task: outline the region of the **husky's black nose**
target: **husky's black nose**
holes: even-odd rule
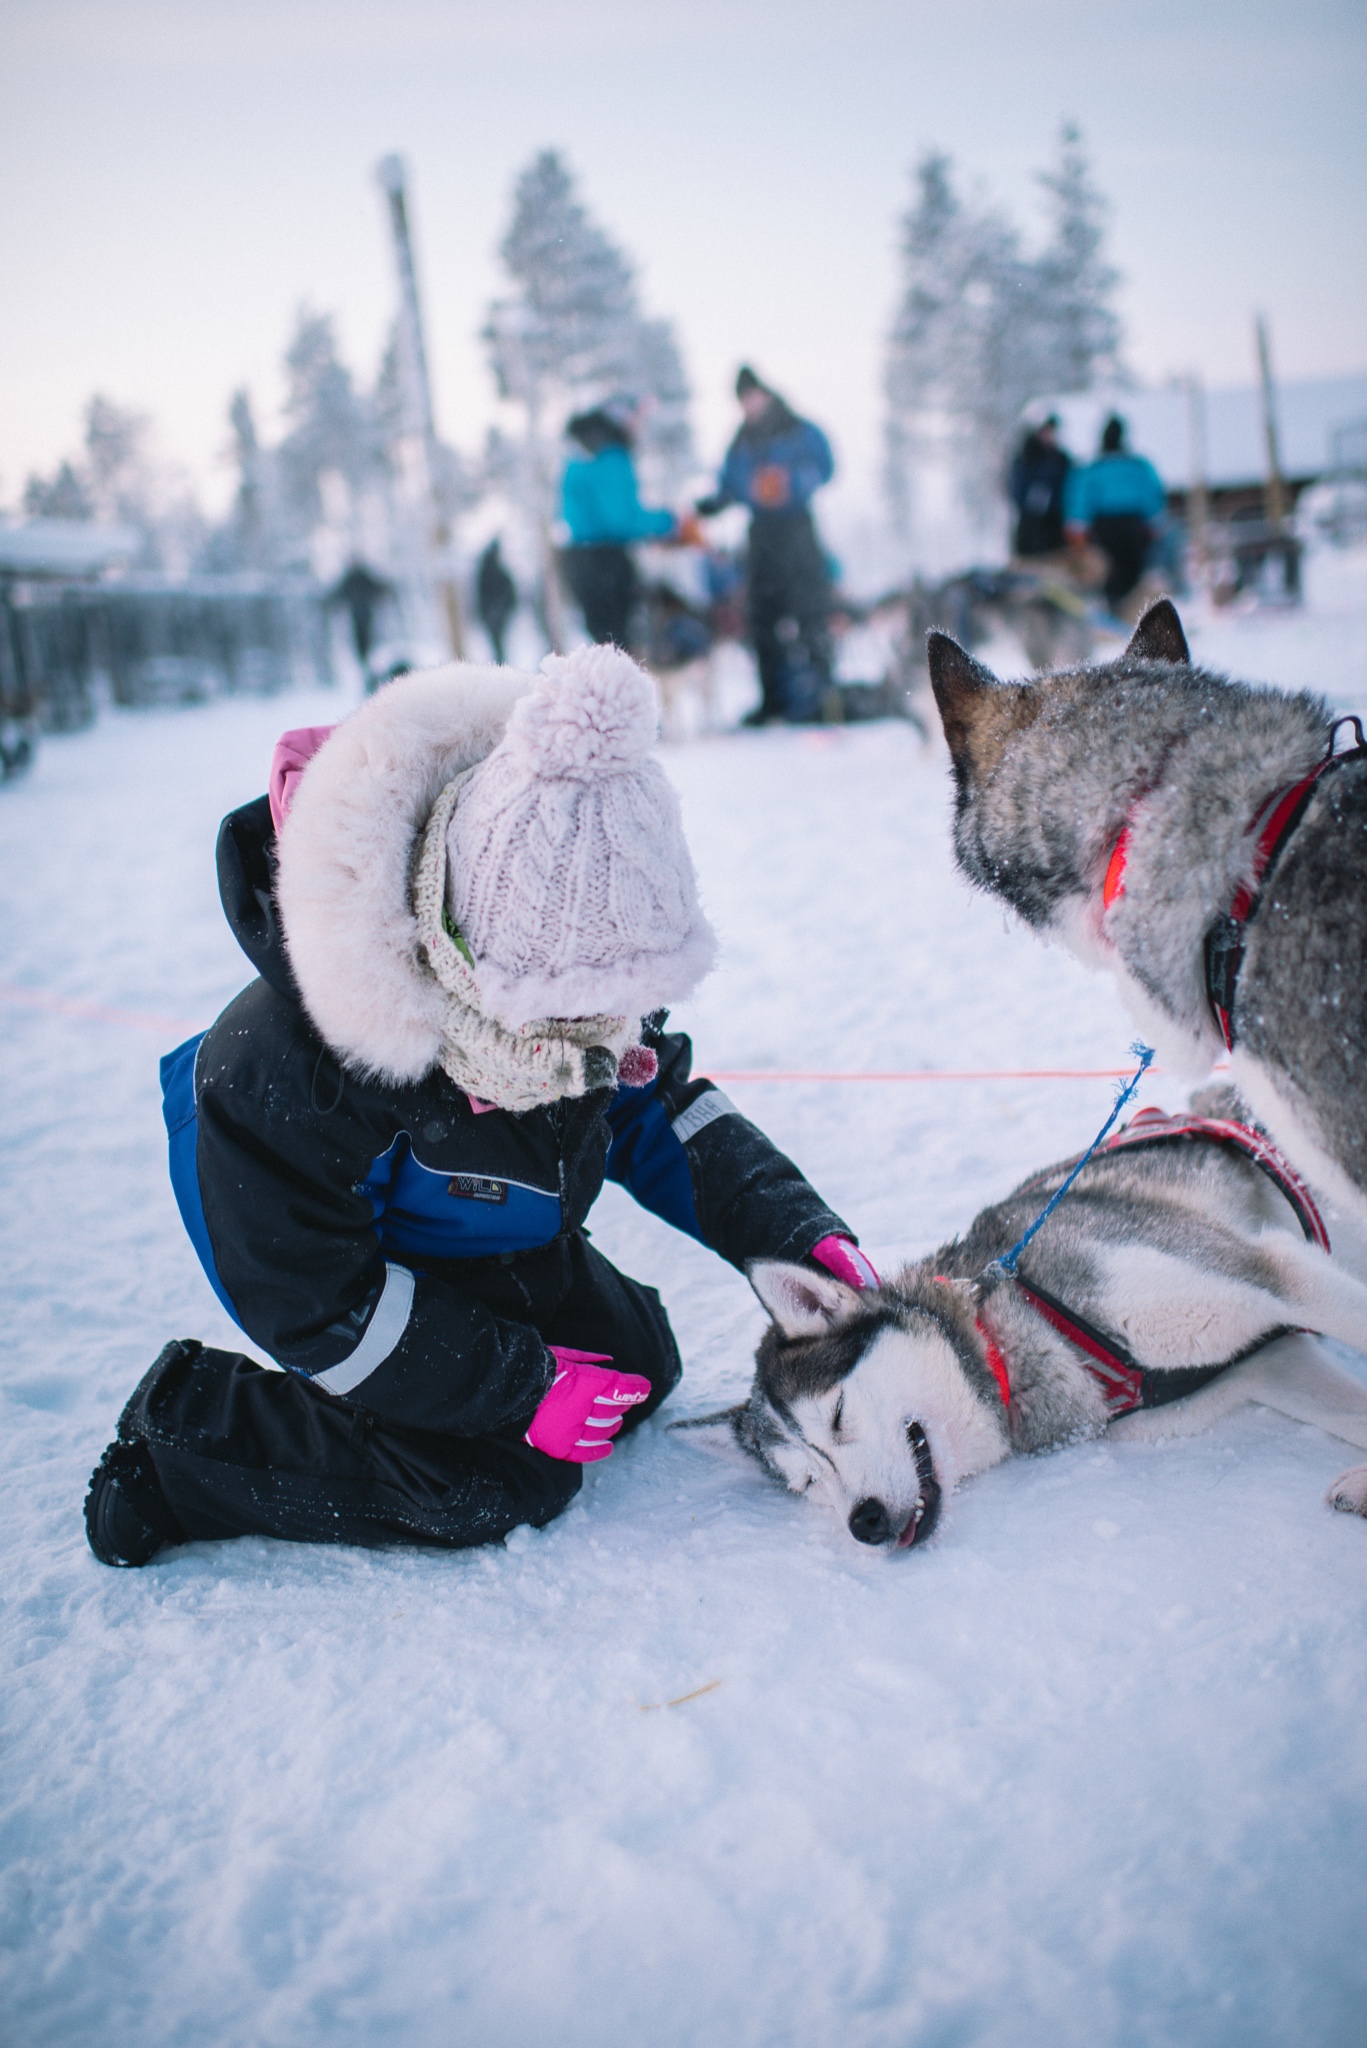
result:
[[[895,1534],[885,1505],[871,1496],[856,1504],[849,1517],[848,1526],[853,1537],[860,1542],[871,1545],[887,1544]]]

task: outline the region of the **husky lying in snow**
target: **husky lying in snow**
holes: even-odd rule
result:
[[[865,1293],[801,1266],[760,1261],[749,1277],[773,1319],[760,1344],[750,1398],[735,1409],[681,1427],[728,1425],[739,1444],[789,1487],[835,1508],[861,1543],[904,1547],[926,1540],[954,1486],[1015,1452],[1039,1451],[1115,1423],[1122,1435],[1188,1435],[1244,1401],[1259,1401],[1367,1449],[1367,1390],[1327,1359],[1301,1325],[1367,1348],[1367,1288],[1330,1260],[1322,1225],[1307,1190],[1258,1130],[1239,1121],[1231,1093],[1211,1090],[1188,1118],[1143,1111],[1092,1159],[1010,1276],[984,1271],[1018,1240],[1075,1161],[1050,1168],[977,1217],[966,1236]],[[1367,1514],[1363,1467],[1330,1488],[1332,1505]]]
[[[1198,1080],[1228,1048],[1233,1086],[1299,1170],[1349,1211],[1367,1219],[1367,750],[1349,750],[1328,766],[1335,721],[1323,699],[1231,682],[1192,666],[1177,612],[1166,598],[1147,611],[1123,656],[1111,664],[1004,685],[942,633],[928,638],[931,678],[953,760],[958,799],[953,841],[962,871],[1089,964],[1108,967],[1164,1063]]]

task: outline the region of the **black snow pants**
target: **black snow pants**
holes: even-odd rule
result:
[[[1148,521],[1140,514],[1100,514],[1092,521],[1091,536],[1108,559],[1108,572],[1104,586],[1105,599],[1112,609],[1134,589],[1144,571],[1149,545],[1150,535]]]
[[[118,1423],[119,1440],[138,1444],[153,1468],[154,1482],[140,1489],[136,1473],[123,1483],[151,1523],[173,1541],[216,1540],[245,1534],[373,1546],[403,1542],[456,1548],[499,1540],[518,1524],[544,1525],[565,1509],[581,1487],[582,1467],[547,1457],[523,1440],[530,1415],[518,1417],[498,1434],[472,1439],[402,1428],[294,1373],[264,1368],[246,1357],[185,1341],[168,1344],[133,1394]],[[536,1253],[469,1262],[480,1295],[497,1313],[532,1324],[548,1342],[609,1354],[620,1367],[650,1379],[651,1397],[626,1415],[622,1435],[659,1407],[681,1375],[681,1359],[656,1290],[623,1276],[578,1233]]]
[[[610,642],[624,649],[630,646],[632,616],[638,596],[639,581],[633,560],[624,544],[575,545],[564,550],[561,557],[569,588],[582,613],[587,634],[598,644]]]
[[[822,697],[830,687],[832,659],[829,629],[830,587],[829,571],[809,512],[802,509],[755,513],[751,522],[747,574],[748,624],[756,656],[762,691],[760,716],[804,722],[820,715]]]

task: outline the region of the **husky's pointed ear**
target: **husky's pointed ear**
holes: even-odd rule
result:
[[[930,679],[961,789],[975,777],[990,772],[1011,734],[1030,722],[1038,710],[1038,693],[1027,686],[1002,683],[948,635],[934,630],[926,636]]]
[[[790,1339],[815,1336],[848,1319],[860,1304],[861,1292],[828,1275],[819,1274],[803,1266],[779,1261],[754,1261],[747,1268],[747,1276],[758,1297],[784,1335]]]
[[[990,670],[978,662],[948,634],[933,629],[927,636],[927,656],[931,684],[951,751],[957,755],[966,746],[983,693],[993,690],[997,680]]]
[[[1177,610],[1171,599],[1164,597],[1151,604],[1141,617],[1125,651],[1124,660],[1190,664],[1190,653]]]

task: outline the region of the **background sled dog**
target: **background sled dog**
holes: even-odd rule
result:
[[[928,636],[931,679],[953,761],[958,799],[953,841],[962,871],[1090,964],[1108,967],[1164,1063],[1196,1080],[1228,1048],[1237,1091],[1302,1173],[1359,1218],[1367,1218],[1367,751],[1351,750],[1328,765],[1336,720],[1322,698],[1235,683],[1192,666],[1176,610],[1164,599],[1147,611],[1122,658],[1106,666],[1068,670],[1021,684],[1003,684],[941,632]]]
[[[954,1486],[1015,1452],[1037,1451],[1114,1424],[1125,1434],[1186,1435],[1242,1402],[1260,1401],[1367,1449],[1367,1389],[1330,1361],[1302,1324],[1360,1347],[1367,1343],[1367,1288],[1328,1258],[1314,1201],[1258,1131],[1231,1119],[1236,1106],[1227,1091],[1211,1091],[1191,1118],[1144,1111],[1089,1163],[1010,1277],[984,1271],[1016,1242],[1074,1162],[1053,1166],[977,1217],[966,1236],[863,1293],[797,1265],[756,1262],[749,1277],[773,1319],[760,1344],[750,1398],[731,1411],[675,1427],[722,1426],[777,1479],[837,1510],[859,1542],[902,1547],[926,1540]],[[1367,1514],[1360,1467],[1329,1489],[1332,1505]]]

